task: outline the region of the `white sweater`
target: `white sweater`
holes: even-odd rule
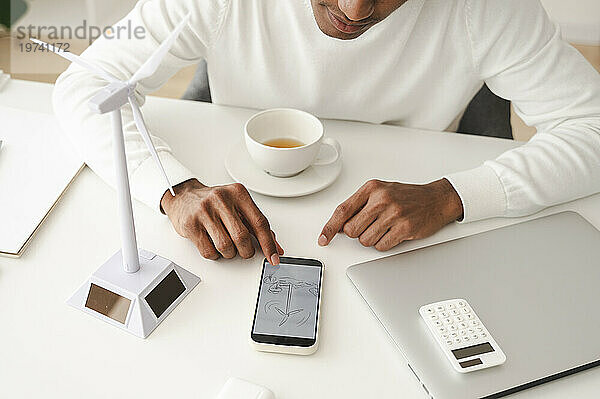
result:
[[[187,12],[191,12],[191,20],[155,75],[139,83],[137,90],[140,100],[166,82],[177,70],[205,58],[208,63],[212,100],[217,104],[257,108],[290,107],[306,110],[320,117],[391,124],[435,130],[447,129],[485,82],[496,95],[511,100],[520,117],[539,131],[530,142],[474,169],[446,176],[462,198],[465,221],[500,216],[517,216],[533,213],[545,207],[600,192],[600,76],[577,51],[561,40],[558,29],[548,19],[538,0],[410,0],[388,17],[355,40],[344,41],[328,37],[317,28],[309,0],[142,0],[122,22],[145,27],[147,34],[144,40],[112,40],[100,38],[83,55],[124,80],[132,75]],[[57,81],[53,103],[65,131],[80,150],[89,166],[108,183],[113,179],[110,117],[89,112],[87,102],[107,82],[73,64]],[[123,117],[133,196],[157,210],[166,187],[133,124],[130,107],[125,107]],[[173,156],[165,142],[155,136],[154,141],[173,185],[195,176]]]

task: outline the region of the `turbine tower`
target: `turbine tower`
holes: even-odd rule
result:
[[[138,249],[137,244],[126,159],[121,110],[127,103],[131,106],[135,124],[166,182],[166,188],[175,197],[174,191],[149,134],[135,95],[135,90],[138,82],[153,75],[181,32],[189,21],[189,13],[176,27],[167,38],[130,79],[124,81],[117,78],[102,68],[83,58],[36,39],[31,40],[62,57],[93,72],[107,81],[108,85],[99,91],[89,102],[90,109],[97,114],[110,113],[113,131],[113,149],[121,244],[121,250],[116,253],[94,273],[68,300],[69,304],[109,323],[144,338],[150,334],[199,282],[200,278],[172,262],[149,251]]]

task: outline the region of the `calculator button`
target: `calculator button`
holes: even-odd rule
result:
[[[466,300],[453,299],[443,301],[429,304],[419,308],[420,317],[423,319],[434,339],[442,348],[447,354],[453,350],[473,347],[481,344],[494,342],[492,337],[479,318],[475,311]],[[495,366],[504,360],[493,359],[489,362],[473,369],[475,369]],[[473,367],[463,370],[459,368],[460,362],[456,362],[452,355],[450,360],[458,371],[472,371]],[[497,350],[502,355],[501,349],[494,345],[494,350]]]

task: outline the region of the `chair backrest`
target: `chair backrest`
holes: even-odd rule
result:
[[[199,64],[197,68],[191,83],[190,84],[182,97],[182,99],[206,102],[212,102],[208,77],[207,68],[207,64],[205,60],[202,60]]]
[[[457,131],[461,133],[486,136],[510,139],[513,139],[511,122],[510,101],[504,99],[496,95],[484,84],[468,105],[459,124]]]

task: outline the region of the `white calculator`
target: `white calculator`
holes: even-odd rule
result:
[[[463,373],[474,371],[503,364],[506,360],[506,356],[475,313],[470,305],[463,299],[452,299],[421,306],[419,312],[444,353],[456,371]]]

